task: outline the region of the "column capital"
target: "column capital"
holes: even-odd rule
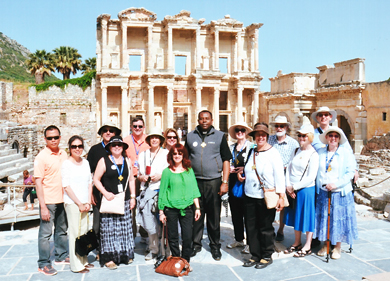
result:
[[[237,85],[237,90],[243,91],[244,90],[244,86],[240,85],[238,87]]]
[[[106,91],[108,87],[105,85],[103,85],[102,84],[101,89]]]
[[[149,85],[147,86],[148,90],[154,90],[155,85]]]
[[[220,90],[220,88],[218,87],[214,87],[214,92],[219,92]]]
[[[121,86],[122,91],[123,90],[126,90],[130,87],[126,86]]]
[[[198,90],[202,90],[203,88],[203,86],[196,86],[195,89]]]

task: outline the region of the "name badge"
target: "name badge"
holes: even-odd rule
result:
[[[123,192],[123,185],[122,184],[118,184],[118,191],[119,193]]]

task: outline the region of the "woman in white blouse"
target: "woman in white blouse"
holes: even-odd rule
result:
[[[91,207],[92,185],[92,181],[89,164],[87,160],[80,157],[84,148],[84,142],[82,137],[75,135],[70,138],[68,142],[70,157],[63,162],[61,171],[62,179],[62,185],[64,189],[64,199],[65,209],[67,216],[68,224],[69,246],[70,267],[73,272],[84,273],[89,273],[88,267],[92,269],[93,265],[88,263],[87,256],[80,256],[75,253],[75,240],[78,236],[86,233],[88,229],[87,219],[88,213]]]
[[[294,226],[295,240],[293,244],[285,250],[285,254],[295,252],[294,257],[304,257],[311,254],[311,243],[313,235],[315,219],[315,181],[319,165],[319,156],[311,144],[314,138],[314,128],[307,119],[308,125],[304,123],[298,131],[298,139],[300,146],[293,153],[289,164],[286,171],[286,188],[288,196],[295,200],[294,207],[290,206],[285,209],[284,223],[289,226]],[[302,248],[301,237],[302,232],[306,232],[306,243]]]
[[[275,237],[273,223],[275,217],[276,211],[280,211],[284,208],[285,185],[285,180],[283,162],[277,149],[267,143],[269,135],[267,123],[256,123],[252,132],[248,134],[253,137],[257,145],[251,152],[244,169],[245,177],[242,177],[242,173],[237,175],[240,181],[245,180],[245,195],[244,199],[245,209],[245,225],[247,233],[251,258],[242,265],[245,267],[250,267],[254,266],[258,269],[262,269],[273,263],[272,256],[274,249],[274,243]],[[259,176],[266,189],[274,187],[279,197],[278,203],[274,209],[268,209],[264,198],[264,193],[257,176],[256,171]]]

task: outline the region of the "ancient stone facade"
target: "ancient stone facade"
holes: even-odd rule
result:
[[[143,8],[130,8],[118,13],[118,19],[113,19],[107,14],[100,15],[97,19],[97,78],[96,87],[98,127],[107,120],[111,120],[121,127],[124,135],[129,133],[130,120],[136,116],[142,116],[149,128],[156,126],[163,128],[172,127],[190,130],[195,129],[198,112],[206,108],[213,113],[215,127],[227,132],[228,127],[238,121],[245,121],[252,126],[258,119],[259,90],[261,79],[258,63],[258,30],[263,24],[255,23],[244,28],[243,23],[226,16],[222,19],[205,23],[204,19],[197,20],[191,17],[189,11],[182,11],[174,16],[165,16],[162,21],[157,21],[156,14]]]
[[[358,58],[350,60],[336,63],[333,66],[324,66],[316,67],[320,72],[315,74],[307,73],[298,73],[282,74],[280,70],[278,74],[275,78],[270,78],[271,84],[271,91],[263,94],[261,100],[262,106],[268,109],[268,116],[262,116],[262,120],[269,122],[273,120],[277,115],[285,115],[292,124],[292,128],[291,135],[295,136],[296,130],[300,127],[304,114],[310,118],[311,113],[315,111],[322,106],[326,106],[337,111],[338,116],[337,121],[339,127],[343,129],[353,148],[356,153],[360,152],[368,137],[367,130],[367,110],[364,103],[363,94],[367,85],[365,81],[364,59]],[[313,121],[313,124],[316,128],[318,124]]]

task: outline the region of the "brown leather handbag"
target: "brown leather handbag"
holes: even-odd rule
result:
[[[190,266],[188,262],[184,258],[178,257],[174,257],[170,256],[158,266],[155,270],[156,273],[158,273],[176,277],[180,277],[186,275],[190,272]]]

